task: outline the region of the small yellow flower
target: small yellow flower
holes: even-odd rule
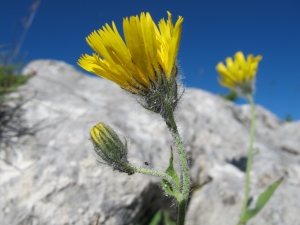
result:
[[[123,18],[123,28],[125,43],[120,35],[114,22],[112,22],[112,27],[107,24],[97,31],[92,32],[86,39],[91,48],[96,52],[92,55],[84,54],[78,61],[79,66],[86,70],[104,78],[111,80],[126,90],[134,94],[145,95],[151,91],[162,76],[165,76],[167,81],[174,79],[177,73],[176,59],[179,47],[183,19],[180,15],[174,27],[171,14],[172,13],[168,12],[168,20],[161,19],[157,27],[149,13],[141,13],[140,17],[136,16],[132,16],[129,18]]]
[[[219,80],[220,84],[238,93],[243,95],[252,94],[254,89],[254,84],[255,78],[258,68],[258,62],[263,59],[261,55],[255,57],[254,58],[252,54],[248,55],[246,61],[243,53],[239,51],[235,55],[234,60],[230,57],[226,58],[227,67],[221,62],[217,64],[216,69],[221,77]]]

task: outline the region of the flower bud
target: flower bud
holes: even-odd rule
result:
[[[93,127],[90,132],[91,139],[94,145],[96,154],[104,161],[102,162],[112,167],[116,170],[127,173],[128,175],[132,175],[134,173],[134,169],[129,163],[127,159],[127,142],[124,137],[125,143],[123,143],[113,129],[103,123],[99,123]]]

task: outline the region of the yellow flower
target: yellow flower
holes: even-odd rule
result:
[[[217,64],[216,69],[220,75],[222,79],[219,79],[219,83],[223,86],[227,87],[232,90],[238,93],[243,95],[252,94],[254,88],[254,84],[255,78],[258,68],[258,62],[263,59],[261,55],[255,57],[251,54],[247,56],[247,60],[245,60],[243,53],[239,51],[235,55],[234,60],[230,57],[226,58],[227,67],[221,62]]]
[[[168,20],[161,19],[157,27],[149,13],[141,13],[140,17],[136,16],[132,16],[129,18],[123,18],[123,28],[125,43],[120,35],[113,21],[111,27],[107,24],[97,31],[92,32],[86,39],[91,48],[96,52],[92,55],[84,54],[78,61],[79,66],[88,71],[114,82],[126,90],[134,94],[145,95],[151,91],[163,76],[169,81],[175,78],[177,71],[176,59],[179,47],[183,19],[180,15],[174,27],[171,14],[172,13],[168,12]]]

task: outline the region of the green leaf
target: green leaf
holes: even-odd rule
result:
[[[283,179],[283,177],[278,180],[274,182],[271,186],[269,186],[267,190],[262,193],[259,197],[256,203],[256,205],[254,209],[247,209],[242,219],[241,220],[242,223],[244,223],[251,219],[252,218],[264,207],[271,197]]]
[[[225,99],[229,101],[232,101],[233,102],[237,100],[239,96],[238,95],[236,92],[232,91],[231,90],[228,94],[222,95],[221,96]]]
[[[149,224],[150,225],[158,225],[160,222],[162,218],[162,214],[161,210],[157,211],[156,213]]]
[[[150,225],[157,225],[161,224],[168,225],[176,225],[176,223],[171,219],[170,214],[168,211],[162,210],[160,210],[156,212],[149,224]]]
[[[171,219],[170,214],[169,212],[165,211],[163,213],[164,220],[164,224],[167,225],[176,225],[176,223]]]
[[[173,164],[173,150],[171,146],[171,152],[169,161],[169,165],[165,172],[167,174],[171,176],[175,182],[176,184],[176,188],[177,189],[173,190],[171,185],[168,181],[164,180],[162,180],[162,185],[164,189],[169,195],[173,196],[177,199],[181,198],[180,197],[180,181],[176,171],[175,170]]]

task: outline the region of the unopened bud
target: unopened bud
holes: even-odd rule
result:
[[[130,175],[134,173],[134,169],[129,163],[127,159],[127,142],[124,137],[125,143],[123,143],[113,129],[103,123],[99,123],[93,127],[90,132],[91,139],[94,145],[94,149],[97,155],[105,162],[102,162],[112,167],[116,170],[119,170],[120,172],[124,172]]]

